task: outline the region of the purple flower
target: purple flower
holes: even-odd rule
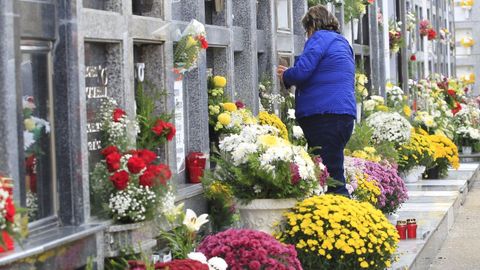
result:
[[[297,258],[297,253],[295,249],[292,245],[286,245],[281,243],[270,235],[259,231],[249,230],[231,229],[220,233],[206,237],[198,247],[198,251],[204,253],[207,258],[209,258],[217,256],[223,258],[232,269],[274,269],[297,270],[302,270],[302,266]]]

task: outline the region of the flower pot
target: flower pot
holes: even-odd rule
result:
[[[104,244],[104,251],[105,257],[118,257],[126,247],[132,247],[134,252],[147,251],[156,246],[157,242],[155,239],[157,230],[152,222],[139,222],[139,223],[111,225],[105,229]]]
[[[423,175],[423,178],[426,179],[439,179],[440,174],[440,170],[439,170],[438,166],[436,166],[429,169],[427,169]]]
[[[420,178],[422,174],[425,170],[425,166],[415,166],[408,171],[403,173],[402,174],[401,176],[403,180],[407,183],[412,183],[417,182]]]
[[[399,220],[399,215],[395,213],[390,213],[392,214],[385,214],[386,217],[391,224],[396,225],[397,223],[398,218]]]
[[[282,219],[282,214],[287,211],[294,207],[298,200],[289,198],[291,199],[256,199],[247,204],[237,203],[237,209],[239,210],[241,222],[244,228],[259,230],[268,233],[273,233],[274,225]]]
[[[132,4],[132,11],[135,15],[136,13],[143,14],[151,11],[153,6],[154,0],[133,0]]]
[[[466,155],[468,155],[472,154],[472,147],[470,146],[462,146],[462,153]]]
[[[469,19],[470,17],[471,9],[467,8],[464,8],[464,17],[465,19]]]

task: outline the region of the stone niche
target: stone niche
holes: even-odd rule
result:
[[[134,53],[135,91],[136,97],[141,86],[145,94],[146,95],[155,99],[156,108],[154,112],[159,114],[164,113],[168,113],[167,108],[168,93],[166,89],[166,77],[165,68],[164,48],[163,44],[141,43],[134,42]],[[166,145],[162,145],[156,152],[161,162],[167,162],[168,152],[168,148]]]
[[[123,95],[122,57],[122,51],[120,43],[85,42],[84,46],[85,50],[85,87],[86,109],[86,124],[89,172],[92,172],[96,165],[102,158],[100,152],[102,148],[102,143],[101,130],[102,124],[100,118],[100,109],[103,102],[108,97],[113,98],[118,102],[119,106],[123,107],[124,93]],[[92,207],[92,215],[96,215],[95,210],[101,209],[101,206],[96,206],[94,201],[91,201]]]
[[[205,20],[206,24],[222,26],[226,26],[226,6],[228,1],[226,0],[205,0]]]
[[[164,14],[163,9],[163,0],[132,0],[132,13],[135,15],[145,16],[150,17],[163,18]]]
[[[121,13],[122,11],[122,0],[83,0],[83,7],[85,8],[96,9],[100,10],[116,12]]]

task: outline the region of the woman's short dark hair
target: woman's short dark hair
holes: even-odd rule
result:
[[[310,7],[305,15],[302,20],[303,27],[307,32],[311,31],[312,33],[319,30],[327,30],[334,31],[339,33],[339,23],[336,17],[332,13],[328,11],[326,7],[322,5],[315,5],[317,6]]]

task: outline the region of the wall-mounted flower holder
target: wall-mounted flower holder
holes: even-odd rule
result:
[[[471,49],[475,42],[473,38],[469,36],[465,36],[467,37],[463,37],[460,39],[460,43],[465,50],[465,53],[468,55],[472,54],[471,53]]]
[[[139,82],[143,82],[145,77],[145,63],[136,63],[135,66],[135,77]]]

